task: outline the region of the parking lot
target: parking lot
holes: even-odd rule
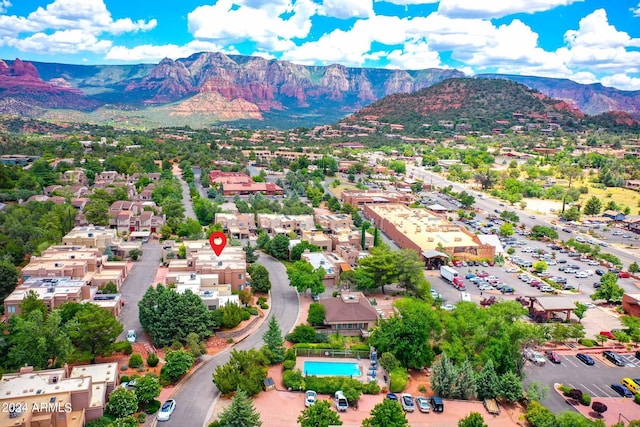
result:
[[[550,387],[551,393],[542,403],[554,412],[566,410],[567,406],[564,399],[553,391],[554,384],[558,383],[587,392],[594,398],[615,398],[624,399],[611,388],[611,384],[619,383],[623,377],[640,378],[640,361],[631,353],[619,353],[628,363],[625,367],[617,367],[603,357],[601,350],[590,354],[595,361],[594,365],[589,366],[583,363],[573,354],[560,354],[561,363],[557,364],[548,361],[542,366],[527,362],[525,366],[526,384],[534,381],[538,381]],[[631,399],[627,399],[630,405],[629,410],[634,412],[636,419],[640,414],[640,408]]]

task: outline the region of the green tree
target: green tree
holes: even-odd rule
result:
[[[587,305],[580,302],[575,302],[576,307],[573,311],[573,312],[579,320],[580,323],[586,314],[588,307]]]
[[[529,383],[526,390],[526,396],[529,400],[540,401],[545,399],[549,396],[550,387],[545,385],[538,381],[534,381]]]
[[[142,250],[138,249],[132,249],[129,253],[130,258],[134,261],[136,261],[141,257],[143,253]]]
[[[218,310],[222,313],[221,320],[222,324],[221,324],[224,328],[231,329],[235,328],[236,326],[240,324],[243,318],[243,314],[244,310],[238,305],[234,303],[228,303]]]
[[[73,319],[66,324],[66,329],[69,336],[76,347],[81,350],[90,352],[94,360],[97,355],[107,352],[123,330],[122,324],[115,318],[111,312],[97,305],[88,303],[83,305],[76,313]]]
[[[548,265],[544,260],[540,260],[540,261],[535,262],[532,267],[537,272],[542,272],[547,270],[548,269]]]
[[[398,402],[390,399],[385,399],[380,403],[376,404],[370,413],[371,417],[363,419],[362,427],[402,427],[409,426],[409,424],[405,414]]]
[[[502,236],[512,236],[515,232],[515,230],[514,225],[508,222],[504,222],[500,227],[499,230],[499,234]]]
[[[207,353],[206,345],[200,338],[198,334],[194,332],[192,332],[187,335],[185,342],[189,350],[189,352],[193,357],[193,358],[197,360],[203,355]]]
[[[477,412],[471,412],[469,415],[463,418],[458,421],[458,427],[488,427],[484,420],[481,414]]]
[[[520,379],[516,373],[509,371],[503,375],[500,379],[498,394],[498,396],[502,398],[508,402],[516,402],[522,398],[524,393],[523,392],[522,384]]]
[[[272,285],[270,281],[269,275],[269,271],[263,265],[259,264],[252,264],[254,265],[248,266],[247,270],[251,278],[251,286],[255,292],[266,293],[270,290]]]
[[[545,238],[553,239],[557,239],[558,235],[557,231],[549,227],[538,225],[536,225],[531,228],[531,237],[537,240]]]
[[[19,276],[17,268],[9,261],[5,259],[0,259],[0,297],[3,300],[14,290],[18,282],[18,278]]]
[[[440,359],[435,362],[432,367],[431,385],[432,389],[435,394],[445,398],[453,397],[452,396],[453,389],[457,379],[457,370],[448,357],[443,353]]]
[[[148,289],[138,304],[140,321],[144,329],[151,337],[156,346],[166,346],[177,340],[184,343],[188,334],[192,332],[197,333],[200,338],[204,339],[210,336],[214,322],[212,314],[204,304],[199,296],[187,291],[182,294],[162,285],[157,285]]]
[[[479,372],[475,374],[476,393],[479,400],[494,399],[498,395],[500,380],[495,370],[493,360],[489,359]]]
[[[637,262],[635,261],[631,263],[628,268],[628,271],[633,274],[638,273],[640,270],[640,268]]]
[[[398,314],[380,323],[372,332],[369,343],[377,349],[379,353],[390,352],[399,360],[403,367],[412,368],[418,368],[431,365],[436,356],[430,343],[440,332],[442,327],[437,314],[426,302],[408,298],[402,298],[394,303]]]
[[[601,285],[594,293],[590,295],[590,298],[595,301],[598,300],[605,300],[610,303],[617,303],[621,302],[624,291],[617,283],[619,277],[615,274],[609,272],[604,274],[601,278]]]
[[[263,336],[263,341],[271,356],[271,363],[279,363],[283,361],[285,352],[283,336],[277,320],[275,316],[272,316],[270,320],[268,329]]]
[[[161,378],[165,378],[174,383],[183,375],[186,374],[193,364],[194,362],[193,356],[188,352],[182,349],[168,352],[165,357],[165,364],[161,370]]]
[[[384,286],[393,283],[397,277],[397,256],[385,245],[379,245],[372,248],[369,255],[359,260],[359,269],[364,275],[368,276],[377,287],[381,287],[383,294],[385,293]]]
[[[27,318],[30,313],[34,311],[40,311],[45,318],[48,313],[48,307],[45,303],[35,291],[29,290],[25,295],[21,303],[20,302],[21,316]]]
[[[323,284],[323,280],[326,273],[323,267],[314,268],[311,264],[304,260],[300,260],[287,267],[286,271],[290,282],[290,286],[295,287],[299,293],[304,293],[307,289],[311,290],[312,294],[318,295],[324,292],[325,288]]]
[[[243,247],[243,249],[246,255],[246,261],[248,264],[252,264],[256,262],[258,259],[258,254],[255,247],[251,246],[248,242],[247,245]]]
[[[525,416],[526,420],[534,427],[555,427],[555,415],[547,408],[537,401],[534,400],[529,403]]]
[[[247,351],[239,351],[234,349],[231,354],[229,362],[223,365],[219,365],[212,375],[213,381],[223,395],[242,389],[250,396],[258,394],[262,389],[264,381],[267,375],[267,368],[269,361],[265,355],[261,350],[251,349]]]
[[[126,388],[118,387],[110,393],[106,408],[107,412],[117,418],[123,418],[135,413],[138,407],[138,400],[134,391],[127,390]]]
[[[308,312],[307,322],[314,326],[320,326],[324,325],[325,318],[326,314],[326,309],[322,304],[314,302],[310,304]]]
[[[409,249],[402,249],[394,252],[395,256],[395,263],[396,279],[399,287],[403,288],[408,292],[416,296],[421,297],[426,296],[429,287],[424,275],[424,262],[420,259],[420,255],[415,250]]]
[[[137,378],[134,389],[139,405],[143,406],[148,404],[160,395],[162,387],[157,376],[153,373],[149,373],[144,376]]]
[[[476,395],[476,389],[475,378],[473,368],[469,360],[464,360],[462,363],[456,366],[456,381],[452,390],[452,398],[467,400],[470,399]]]
[[[109,204],[103,201],[93,201],[88,203],[85,207],[83,212],[88,223],[99,226],[109,226]]]
[[[342,425],[343,423],[337,413],[332,410],[330,402],[325,400],[319,400],[314,404],[303,410],[297,420],[301,427],[326,427],[338,425]]]
[[[580,219],[581,214],[578,208],[574,206],[573,206],[561,213],[561,218],[565,219],[567,221],[576,221]]]
[[[259,427],[263,424],[260,419],[260,415],[256,410],[251,400],[243,390],[238,390],[232,399],[231,404],[220,413],[219,422],[221,426],[230,427]]]
[[[596,196],[592,196],[591,198],[586,201],[583,210],[584,214],[590,216],[594,216],[599,215],[602,210],[602,203],[600,199]]]
[[[269,254],[273,256],[278,259],[284,260],[288,259],[289,255],[289,244],[290,240],[288,236],[284,234],[278,234],[269,242],[268,249]]]

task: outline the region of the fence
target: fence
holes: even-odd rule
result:
[[[305,357],[317,357],[340,358],[348,358],[369,359],[371,355],[371,352],[367,350],[359,350],[339,349],[341,350],[333,349],[307,348],[294,348],[296,356]]]

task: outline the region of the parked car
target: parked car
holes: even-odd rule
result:
[[[348,409],[348,401],[344,394],[342,390],[337,390],[339,391],[336,391],[334,396],[335,400],[336,410],[339,412],[346,412]]]
[[[401,396],[401,402],[403,409],[407,412],[414,412],[415,408],[414,400],[412,395],[407,393],[403,393]]]
[[[626,366],[626,362],[624,358],[617,353],[608,350],[603,352],[603,356],[608,360],[613,363],[617,366]]]
[[[561,364],[561,359],[558,353],[555,352],[550,350],[546,350],[545,352],[545,356],[553,363],[559,364],[560,362]]]
[[[513,288],[509,286],[505,286],[500,289],[500,291],[504,294],[510,294],[514,293],[514,288]]]
[[[592,357],[587,354],[581,353],[577,353],[576,356],[578,359],[587,365],[595,365],[595,362]]]
[[[600,331],[599,334],[600,335],[607,337],[609,339],[615,339],[613,333],[610,331]]]
[[[519,269],[517,268],[511,267],[513,268],[510,268],[506,269],[506,272],[509,273],[515,273],[519,271]]]
[[[386,398],[390,400],[398,401],[398,396],[394,393],[387,393]]]
[[[432,396],[430,399],[430,403],[433,411],[436,412],[443,412],[444,410],[444,403],[442,399],[438,396]]]
[[[526,349],[524,352],[525,357],[530,361],[538,365],[544,365],[546,362],[546,360],[540,352],[534,351],[530,349]]]
[[[621,384],[611,384],[611,388],[621,396],[627,398],[634,398],[633,394],[628,388]]]
[[[305,394],[305,406],[308,407],[316,403],[317,399],[317,394],[316,392],[312,390],[308,390]]]
[[[158,410],[157,420],[160,421],[168,421],[170,418],[175,409],[176,405],[176,401],[173,399],[167,399],[162,405],[159,411]]]
[[[572,230],[568,228],[562,228],[562,231],[568,233],[572,233]]]
[[[420,412],[427,413],[431,412],[430,411],[430,406],[429,402],[427,398],[423,396],[418,396],[414,399],[416,400],[416,404]]]
[[[554,292],[554,288],[548,285],[542,285],[544,286],[540,286],[540,288],[539,288],[541,292]]]
[[[631,276],[630,272],[622,271],[618,273],[618,277],[621,278],[630,278]]]
[[[595,272],[595,274],[599,276],[603,276],[605,273],[606,272],[602,269],[596,269]]]
[[[136,341],[136,334],[135,330],[128,330],[127,335],[127,341],[129,341],[131,343],[135,343]]]

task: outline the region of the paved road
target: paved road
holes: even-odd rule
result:
[[[180,174],[173,174],[180,183],[182,191],[182,195],[183,203],[185,210],[185,216],[188,218],[197,219],[193,208],[193,204],[191,198],[188,184],[182,177]]]
[[[212,405],[219,395],[219,391],[212,382],[212,374],[217,366],[225,363],[229,360],[230,350],[225,350],[204,363],[190,378],[179,387],[172,397],[177,400],[177,407],[169,422],[163,423],[166,427],[199,426],[206,426],[212,409]],[[258,348],[263,345],[262,336],[267,329],[270,317],[275,316],[278,320],[283,334],[288,333],[295,325],[299,312],[299,297],[297,292],[294,288],[290,287],[284,266],[272,257],[261,253],[258,262],[266,267],[270,274],[270,279],[272,283],[270,313],[258,330],[234,347],[239,350],[247,350],[253,348]]]
[[[142,328],[139,319],[138,303],[146,291],[153,283],[160,260],[162,248],[158,242],[150,241],[142,245],[143,255],[139,260],[134,262],[132,269],[127,276],[121,289],[122,298],[125,303],[120,314],[119,319],[123,326],[123,332],[118,339],[122,340],[126,339],[126,334],[129,329],[135,330],[138,336],[138,341],[145,341]]]

